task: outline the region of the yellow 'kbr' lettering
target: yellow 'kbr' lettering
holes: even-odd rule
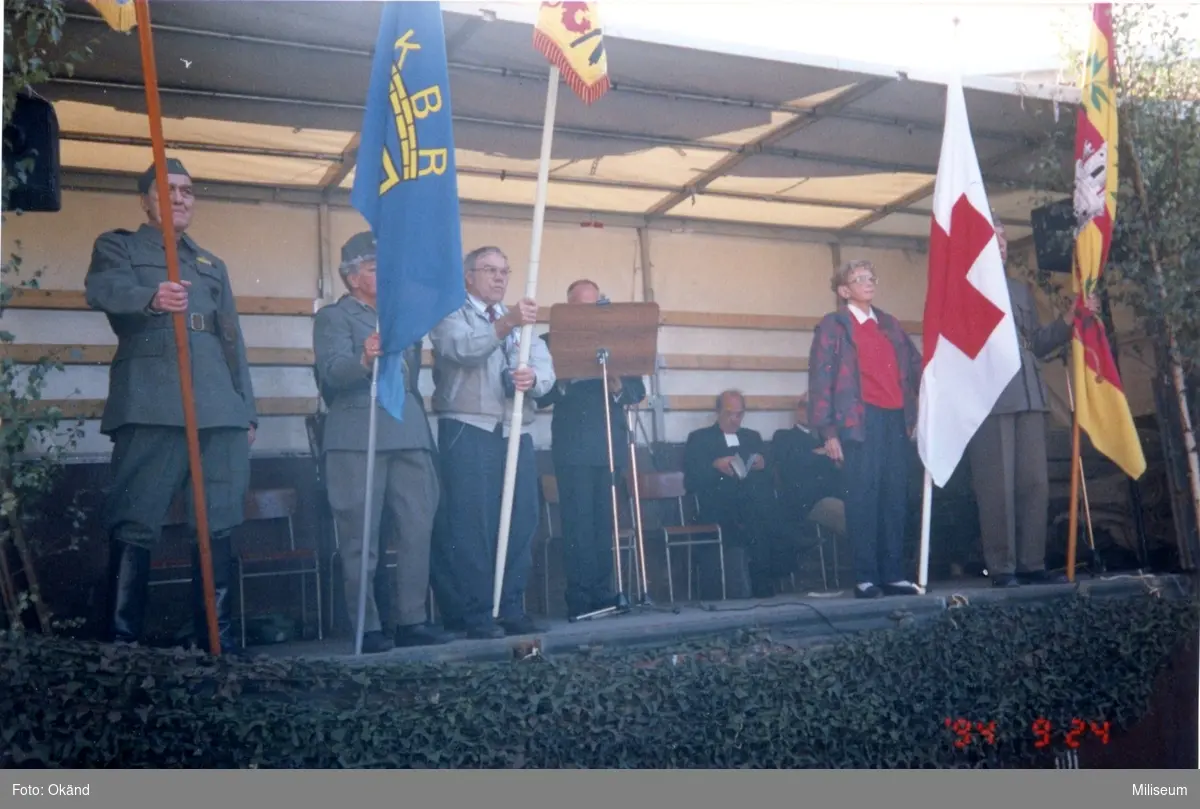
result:
[[[421,159],[428,158],[429,163],[421,168],[419,172],[419,176],[425,176],[429,174],[442,175],[446,170],[448,166],[448,151],[445,147],[440,149],[423,149],[419,150],[418,154]]]
[[[384,177],[380,184],[379,193],[381,197],[400,183],[429,175],[442,176],[449,167],[449,149],[418,149],[416,122],[440,111],[444,105],[440,86],[433,85],[410,96],[400,75],[409,51],[420,50],[421,46],[413,40],[414,31],[410,30],[393,43],[397,54],[391,72],[389,99],[399,143],[399,155],[395,155],[385,147],[381,156]]]
[[[410,50],[418,50],[422,48],[418,43],[409,41],[415,33],[413,29],[409,29],[404,36],[396,40],[393,46],[395,50],[400,50],[396,58],[396,67],[402,70],[406,56]]]
[[[411,96],[414,116],[419,119],[425,119],[428,115],[440,111],[442,104],[442,98],[439,86],[434,85]]]
[[[385,177],[380,183],[379,194],[381,197],[398,184],[400,181],[390,155],[385,147],[382,157],[382,164]]]

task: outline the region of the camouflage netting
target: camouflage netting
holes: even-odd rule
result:
[[[505,663],[385,666],[264,658],[215,660],[195,653],[91,645],[51,639],[0,637],[0,728],[5,766],[345,768],[351,767],[724,768],[1021,767],[1045,760],[1030,726],[1033,716],[1054,721],[1057,746],[1073,718],[1108,723],[1112,734],[1130,726],[1146,711],[1155,679],[1173,652],[1200,624],[1195,602],[1144,596],[1096,601],[1082,596],[1046,605],[961,607],[920,625],[848,636],[820,650],[800,651],[753,636],[645,651],[529,659]],[[979,736],[962,749],[947,718],[994,723],[994,744]]]

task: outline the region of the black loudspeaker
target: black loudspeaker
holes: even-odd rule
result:
[[[18,181],[10,191],[4,210],[35,212],[57,212],[61,210],[59,131],[56,113],[51,103],[39,97],[22,94],[18,96],[10,123],[3,130],[3,159],[5,175]]]
[[[1030,215],[1037,261],[1040,271],[1070,273],[1074,270],[1073,263],[1075,244],[1075,218],[1072,199],[1064,199],[1032,210]],[[1122,263],[1131,257],[1130,246],[1135,243],[1118,229],[1114,234],[1109,253],[1109,263]]]
[[[1074,236],[1075,218],[1072,199],[1065,199],[1032,210],[1030,215],[1037,262],[1041,271],[1069,273],[1073,270]]]

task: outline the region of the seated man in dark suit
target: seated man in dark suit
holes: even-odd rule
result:
[[[684,468],[686,489],[699,499],[700,521],[720,524],[726,547],[735,551],[726,558],[744,557],[744,563],[734,562],[729,595],[734,598],[747,596],[737,585],[742,578],[739,568],[747,565],[753,597],[760,598],[773,596],[775,579],[787,573],[786,567],[778,566],[781,527],[771,474],[766,467],[764,442],[757,431],[740,427],[745,411],[745,402],[741,392],[729,390],[717,397],[717,424],[691,432],[686,442]]]
[[[576,616],[616,604],[613,576],[613,520],[607,433],[604,412],[604,382],[598,379],[560,380],[547,394],[536,401],[541,408],[553,406],[551,451],[557,483],[564,540],[565,596],[569,616]],[[629,448],[624,406],[640,403],[646,396],[645,384],[640,377],[609,378],[609,385],[614,471],[618,480],[628,465]],[[601,293],[596,283],[583,278],[569,285],[566,301],[571,304],[597,305]],[[542,337],[550,346],[550,334]]]
[[[790,525],[796,525],[807,519],[814,506],[824,498],[845,499],[845,484],[841,470],[825,453],[824,442],[807,428],[807,402],[804,396],[797,405],[795,426],[778,430],[772,438],[772,465],[777,473],[779,507]]]

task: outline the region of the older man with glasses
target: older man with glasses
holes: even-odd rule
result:
[[[536,399],[545,395],[556,383],[549,351],[541,339],[531,342],[528,367],[518,368],[520,328],[537,322],[538,306],[532,299],[523,299],[510,309],[503,304],[511,273],[507,257],[498,247],[487,246],[471,251],[464,259],[467,300],[431,331],[435,362],[433,407],[439,418],[439,447],[444,498],[434,549],[434,592],[447,628],[464,630],[473,639],[527,634],[540,630],[524,611],[524,594],[532,562],[532,543],[539,521],[538,473],[532,435]],[[521,431],[499,621],[492,618],[493,581],[509,432],[516,390],[524,393]]]

